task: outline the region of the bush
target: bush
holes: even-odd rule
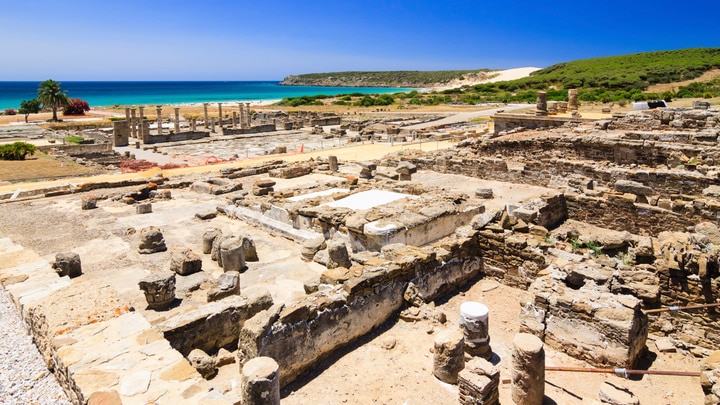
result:
[[[34,155],[36,149],[35,145],[23,142],[16,142],[12,144],[8,144],[0,146],[0,160],[24,160],[27,154]]]
[[[84,113],[90,110],[90,108],[87,102],[81,99],[75,98],[71,98],[69,104],[64,108],[63,113],[65,115],[84,115]]]
[[[6,108],[4,111],[5,115],[16,115],[17,113],[17,111],[13,108]]]

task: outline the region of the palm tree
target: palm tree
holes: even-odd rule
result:
[[[70,100],[63,90],[61,90],[61,84],[51,79],[40,82],[37,94],[37,99],[45,106],[51,106],[53,114],[52,121],[58,121],[57,116],[57,108],[60,106],[65,106],[69,104]]]

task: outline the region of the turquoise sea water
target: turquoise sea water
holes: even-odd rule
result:
[[[374,88],[295,86],[280,86],[277,81],[153,81],[115,82],[111,81],[95,82],[77,82],[67,81],[60,84],[70,98],[79,98],[88,102],[91,106],[181,104],[207,102],[214,102],[279,100],[286,97],[308,96],[321,94],[332,95],[354,93],[372,94],[377,93],[392,93],[413,90],[404,88]],[[11,108],[17,109],[22,101],[32,99],[36,97],[39,82],[0,82],[0,109]]]

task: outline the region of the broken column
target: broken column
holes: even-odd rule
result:
[[[136,109],[132,107],[131,112],[131,118],[130,123],[131,133],[131,137],[136,138],[138,138],[137,122]]]
[[[250,112],[250,103],[248,102],[249,103],[245,103],[246,109],[245,107],[246,121],[246,127],[249,128],[251,127],[251,117],[252,119]]]
[[[215,117],[211,118],[210,122],[211,128],[211,132],[215,133],[215,118],[213,118]]]
[[[537,93],[536,106],[536,110],[535,115],[538,116],[544,116],[548,114],[547,107],[547,92],[543,91],[538,91]]]
[[[473,356],[478,356],[489,359],[492,355],[490,344],[489,329],[489,319],[488,321],[489,310],[486,305],[476,302],[466,302],[461,305],[460,312],[460,326],[464,335],[464,351]]]
[[[217,236],[221,235],[221,231],[216,228],[209,228],[204,232],[202,240],[203,254],[207,254],[211,253],[214,240]]]
[[[174,129],[175,133],[179,133],[180,131],[180,123],[179,112],[180,108],[178,107],[174,107],[174,117],[175,115]]]
[[[158,135],[162,135],[162,107],[163,106],[159,105],[156,107],[157,115],[157,119]]]
[[[239,105],[240,125],[241,128],[244,129],[246,128],[246,123],[245,112],[243,108],[243,103],[238,103]]]
[[[192,117],[194,118],[191,118],[191,128],[192,132],[196,132],[197,125],[196,120],[196,118]]]
[[[543,343],[539,338],[533,335],[525,333],[517,333],[513,340],[513,348],[511,368],[512,394],[513,401],[518,405],[540,405],[543,403],[545,379],[545,355]]]
[[[469,361],[459,375],[458,387],[459,389],[459,403],[462,405],[499,405],[500,370],[491,363],[484,359],[476,357]]]
[[[464,343],[463,332],[458,329],[451,329],[439,333],[436,337],[434,343],[433,373],[435,377],[444,382],[450,384],[458,384],[458,375],[465,365],[464,356]]]
[[[237,122],[238,118],[237,116],[237,112],[233,111],[232,114],[232,125],[233,127],[237,127]]]
[[[204,115],[204,128],[208,128],[209,121],[208,114],[208,103],[203,103]]]
[[[159,228],[152,226],[140,230],[140,240],[138,248],[139,253],[144,254],[150,254],[158,252],[162,252],[167,250],[162,232]]]
[[[243,253],[245,261],[249,261],[254,262],[259,260],[255,243],[253,239],[250,235],[245,235],[241,238],[243,249]]]
[[[337,156],[330,156],[328,157],[329,165],[329,170],[332,172],[337,172],[338,170],[338,160]]]
[[[148,308],[156,310],[160,310],[167,309],[171,305],[175,298],[175,273],[170,271],[165,271],[161,272],[155,272],[139,281],[139,287],[144,293],[148,304]]]
[[[82,275],[81,261],[78,253],[70,252],[62,252],[56,254],[55,261],[52,266],[60,277],[69,276],[71,279]]]
[[[255,357],[245,363],[242,367],[242,376],[241,380],[242,390],[242,403],[245,405],[280,405],[279,367],[276,361],[269,357]]]
[[[218,106],[219,126],[222,131],[223,125],[223,120],[222,107],[222,103],[218,103]]]
[[[577,111],[578,109],[578,90],[576,89],[569,89],[568,92],[568,107],[567,105],[568,110],[573,111]]]
[[[144,107],[140,105],[139,109],[138,124],[138,138],[143,140],[144,141],[145,140],[147,135],[145,131]]]
[[[231,237],[223,241],[220,246],[220,257],[219,261],[222,267],[225,272],[234,271],[239,272],[245,268],[245,261],[243,253],[243,245],[241,240],[236,237]]]

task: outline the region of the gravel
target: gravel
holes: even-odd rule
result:
[[[0,404],[15,405],[37,404],[42,405],[70,405],[70,402],[52,373],[48,370],[42,357],[26,331],[25,326],[4,289],[0,285]]]

